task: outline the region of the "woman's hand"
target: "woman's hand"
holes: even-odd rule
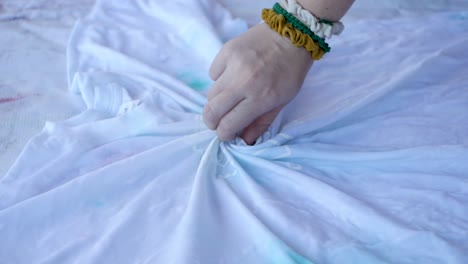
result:
[[[246,143],[250,145],[254,144],[257,138],[266,131],[284,106],[295,97],[302,85],[306,75],[312,64],[312,59],[309,52],[302,48],[295,47],[287,38],[281,36],[264,24],[260,24],[253,27],[241,36],[230,41],[221,49],[211,66],[210,75],[215,82],[213,86],[208,93],[208,102],[204,108],[203,115],[204,121],[209,128],[217,131],[219,139],[225,141],[234,139],[239,132]]]

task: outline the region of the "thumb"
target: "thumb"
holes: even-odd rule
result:
[[[259,137],[268,129],[273,122],[276,117],[283,107],[283,105],[280,106],[264,114],[259,117],[253,122],[248,126],[245,128],[241,136],[242,139],[249,145],[253,145],[258,138]]]

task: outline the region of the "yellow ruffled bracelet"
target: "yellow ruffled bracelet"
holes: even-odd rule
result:
[[[288,37],[295,46],[300,47],[304,47],[307,51],[311,53],[311,57],[315,60],[320,60],[325,53],[317,42],[316,42],[308,35],[295,28],[292,24],[288,23],[286,19],[282,14],[278,14],[272,9],[263,9],[262,14],[262,18],[265,23],[269,25],[271,29],[277,32],[283,36]]]

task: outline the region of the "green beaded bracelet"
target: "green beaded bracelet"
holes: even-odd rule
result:
[[[318,42],[319,46],[322,48],[325,53],[329,52],[331,49],[327,43],[313,32],[304,23],[288,12],[278,3],[275,3],[274,7],[273,5],[273,10],[278,14],[283,15],[286,19],[287,23],[293,24],[294,28],[295,28],[299,30],[303,33],[309,35],[314,41]]]

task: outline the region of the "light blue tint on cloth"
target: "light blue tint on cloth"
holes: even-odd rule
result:
[[[201,76],[200,77],[198,73],[188,72],[184,72],[177,75],[177,79],[180,80],[186,84],[193,89],[199,91],[203,92],[208,90],[214,82],[211,80],[206,76]]]
[[[207,80],[210,63],[224,42],[246,30],[245,22],[234,19],[219,5],[211,1],[120,1],[100,0],[86,18],[78,22],[71,36],[68,51],[68,72],[70,89],[81,96],[86,107],[81,114],[62,123],[48,123],[42,133],[32,139],[9,172],[0,182],[0,263],[175,263],[179,264],[278,263],[465,263],[468,258],[468,112],[468,24],[452,18],[463,13],[442,13],[422,18],[402,18],[391,20],[367,20],[349,23],[343,36],[332,40],[333,52],[311,70],[300,93],[284,110],[255,146],[246,146],[239,137],[231,142],[220,142],[204,124],[200,114],[206,101],[205,93],[189,86],[192,80]]]

